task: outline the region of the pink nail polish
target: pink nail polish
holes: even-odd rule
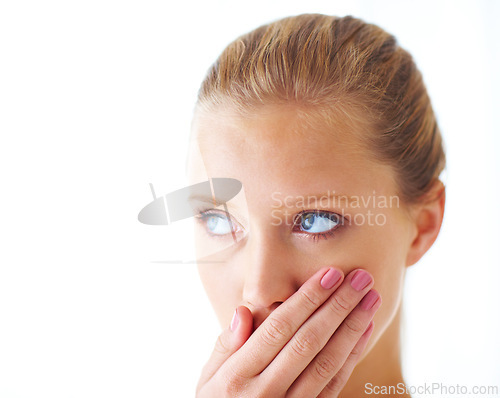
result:
[[[375,291],[374,290],[370,290],[364,297],[361,302],[361,305],[360,305],[363,310],[369,310],[373,308],[375,305],[377,308],[380,306],[381,302],[379,294]]]
[[[370,284],[372,280],[371,276],[366,271],[362,270],[358,270],[351,280],[351,285],[356,291],[360,291],[367,287]]]
[[[323,276],[320,283],[323,288],[328,289],[332,288],[341,278],[341,274],[338,270],[331,268],[330,268],[327,273]]]
[[[230,327],[233,332],[235,331],[239,323],[239,319],[238,315],[237,310],[236,308],[235,311],[233,315]]]

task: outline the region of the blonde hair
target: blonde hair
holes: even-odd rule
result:
[[[325,118],[339,111],[346,115],[356,107],[372,128],[362,132],[362,140],[376,160],[393,166],[402,201],[409,204],[422,200],[439,177],[446,161],[440,131],[421,75],[409,53],[398,45],[396,38],[379,27],[351,16],[339,17],[316,14],[304,14],[278,20],[260,27],[238,38],[228,45],[209,70],[199,90],[197,109],[212,109],[219,106],[230,106],[243,112],[265,104],[294,103],[312,111],[319,110]]]

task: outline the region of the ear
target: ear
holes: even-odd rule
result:
[[[421,258],[430,248],[435,241],[439,233],[443,220],[445,205],[445,188],[443,183],[438,179],[426,197],[427,198],[423,203],[417,205],[414,211],[413,218],[415,228],[415,232],[407,256],[406,265],[410,266],[418,262]]]

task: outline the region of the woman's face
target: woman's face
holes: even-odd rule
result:
[[[197,263],[200,277],[222,327],[227,327],[237,305],[245,305],[254,315],[254,329],[278,306],[288,298],[318,269],[325,266],[334,266],[346,274],[357,268],[363,268],[373,275],[375,288],[382,296],[382,305],[374,317],[375,329],[366,353],[393,319],[400,303],[408,250],[411,244],[412,222],[399,200],[393,172],[389,167],[369,160],[368,154],[350,133],[351,129],[364,127],[340,122],[333,127],[316,123],[305,123],[294,107],[277,105],[264,107],[249,117],[241,117],[228,110],[221,110],[209,114],[197,112],[193,124],[193,131],[204,166],[195,155],[190,156],[188,174],[192,183],[218,177],[234,178],[242,183],[244,193],[226,204],[231,217],[229,223],[222,208],[196,221],[196,247],[203,259]],[[208,247],[212,249],[210,254],[204,250]]]

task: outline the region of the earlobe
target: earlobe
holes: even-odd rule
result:
[[[414,220],[416,232],[411,243],[405,265],[410,266],[418,262],[422,257],[430,248],[437,238],[443,221],[445,205],[445,186],[439,179],[426,197],[430,198],[418,207],[415,213]]]

